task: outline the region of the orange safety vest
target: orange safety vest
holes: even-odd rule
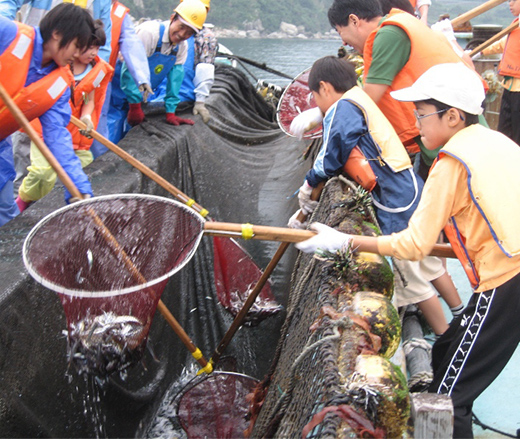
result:
[[[504,76],[516,77],[520,77],[520,28],[517,28],[508,35],[503,55],[498,68],[498,73]],[[513,22],[514,23],[519,21],[517,17]]]
[[[112,23],[111,32],[111,51],[109,63],[114,69],[118,58],[119,49],[120,47],[119,42],[123,21],[125,17],[129,12],[129,8],[120,3],[116,1],[113,4],[111,10],[111,19]]]
[[[15,22],[18,27],[18,31],[16,37],[6,50],[0,56],[0,82],[5,85],[9,94],[26,117],[30,121],[40,116],[53,106],[66,90],[73,78],[68,66],[57,68],[44,77],[24,88],[34,48],[35,31],[32,27],[21,23]],[[5,138],[18,130],[20,126],[5,105],[0,103],[0,140]]]
[[[103,104],[105,100],[107,86],[111,80],[114,70],[109,64],[97,56],[95,60],[96,64],[93,67],[72,91],[70,103],[73,116],[80,118],[85,96],[87,96],[91,91],[95,90],[94,98],[95,102],[95,106],[91,116],[94,127],[97,127]],[[71,122],[66,126],[72,136],[73,146],[75,150],[89,150],[92,144],[93,140],[81,135],[78,128]]]
[[[419,131],[416,127],[416,121],[413,111],[415,107],[413,103],[397,101],[390,96],[390,92],[410,86],[427,70],[436,64],[461,62],[461,58],[456,54],[447,39],[440,33],[433,31],[419,21],[416,17],[397,9],[392,9],[381,25],[369,35],[365,44],[363,53],[364,65],[364,79],[365,81],[372,61],[373,44],[377,33],[382,26],[393,25],[400,27],[406,32],[411,42],[411,50],[409,60],[395,77],[392,83],[378,103],[379,107],[391,123],[410,154],[416,154],[420,149],[413,139],[419,135]]]

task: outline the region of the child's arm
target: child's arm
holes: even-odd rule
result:
[[[482,54],[485,55],[499,54],[504,52],[505,46],[508,37],[507,35],[493,44],[486,48],[481,51]]]
[[[84,99],[84,103],[82,106],[80,116],[80,120],[86,124],[86,130],[80,130],[80,132],[83,136],[90,137],[90,131],[95,128],[92,121],[91,117],[95,107],[95,90],[92,90]]]
[[[365,120],[361,112],[355,105],[348,101],[344,100],[340,100],[337,104],[335,109],[331,109],[325,117],[323,125],[324,134],[323,135],[324,142],[311,170],[306,174],[306,179],[311,187],[316,187],[320,182],[332,177],[338,173],[343,167],[347,161],[353,149],[358,143],[360,136],[367,132]]]
[[[82,194],[94,195],[88,178],[82,168],[81,163],[74,151],[70,132],[66,129],[70,120],[71,110],[69,102],[70,96],[68,89],[57,102],[39,118],[42,126],[43,137],[44,141],[58,161],[72,180],[75,185]],[[65,188],[65,200],[68,202],[72,195]]]

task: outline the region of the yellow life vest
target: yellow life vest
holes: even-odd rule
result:
[[[342,97],[357,106],[362,112],[367,123],[370,134],[375,141],[377,146],[380,151],[381,157],[390,168],[396,173],[412,167],[410,158],[404,146],[392,125],[385,116],[374,101],[360,88],[356,86],[346,92]]]
[[[439,153],[439,160],[448,155],[459,161],[465,168],[468,174],[468,188],[473,202],[476,206],[487,224],[493,238],[506,256],[512,257],[520,254],[520,234],[518,230],[518,200],[520,200],[520,179],[517,166],[520,162],[520,147],[506,136],[496,131],[475,124],[462,130],[452,137]],[[461,236],[460,231],[457,231],[458,246],[465,250],[466,238]],[[456,226],[456,216],[450,222]]]

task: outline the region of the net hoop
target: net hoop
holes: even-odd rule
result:
[[[306,110],[317,107],[316,103],[311,92],[308,88],[308,78],[311,68],[308,68],[295,77],[291,83],[284,90],[279,100],[276,113],[276,119],[279,126],[284,133],[292,137],[296,136],[289,131],[291,121],[300,113]],[[313,139],[320,138],[323,132],[321,123],[318,126],[303,134],[303,139]],[[302,94],[302,90],[306,90],[307,94]]]
[[[99,196],[83,200],[60,208],[41,219],[32,229],[27,236],[24,242],[22,251],[23,261],[26,268],[30,275],[38,282],[49,289],[58,293],[76,297],[91,298],[98,298],[109,297],[128,294],[151,287],[169,278],[184,267],[192,258],[200,243],[204,232],[203,227],[205,220],[200,214],[180,202],[163,197],[143,194],[112,194],[114,195]],[[195,218],[200,222],[201,227],[195,242],[188,256],[178,265],[163,275],[146,282],[138,285],[115,290],[103,291],[89,291],[73,289],[68,288],[55,283],[40,275],[34,268],[28,256],[29,248],[32,239],[46,223],[65,212],[89,204],[94,204],[100,201],[108,201],[118,199],[146,199],[164,203],[176,205],[177,208],[185,211]]]

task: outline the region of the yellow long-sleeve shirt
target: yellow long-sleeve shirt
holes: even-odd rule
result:
[[[449,156],[444,156],[433,168],[424,187],[419,205],[409,222],[408,228],[398,233],[378,238],[378,249],[381,254],[394,256],[400,259],[420,260],[430,253],[441,231],[447,223],[449,218],[454,216],[459,229],[466,240],[466,247],[480,277],[480,284],[476,291],[481,292],[500,286],[520,272],[520,256],[509,258],[500,250],[479,210],[472,200],[468,188],[467,171],[459,161]],[[517,204],[516,200],[510,202]]]

